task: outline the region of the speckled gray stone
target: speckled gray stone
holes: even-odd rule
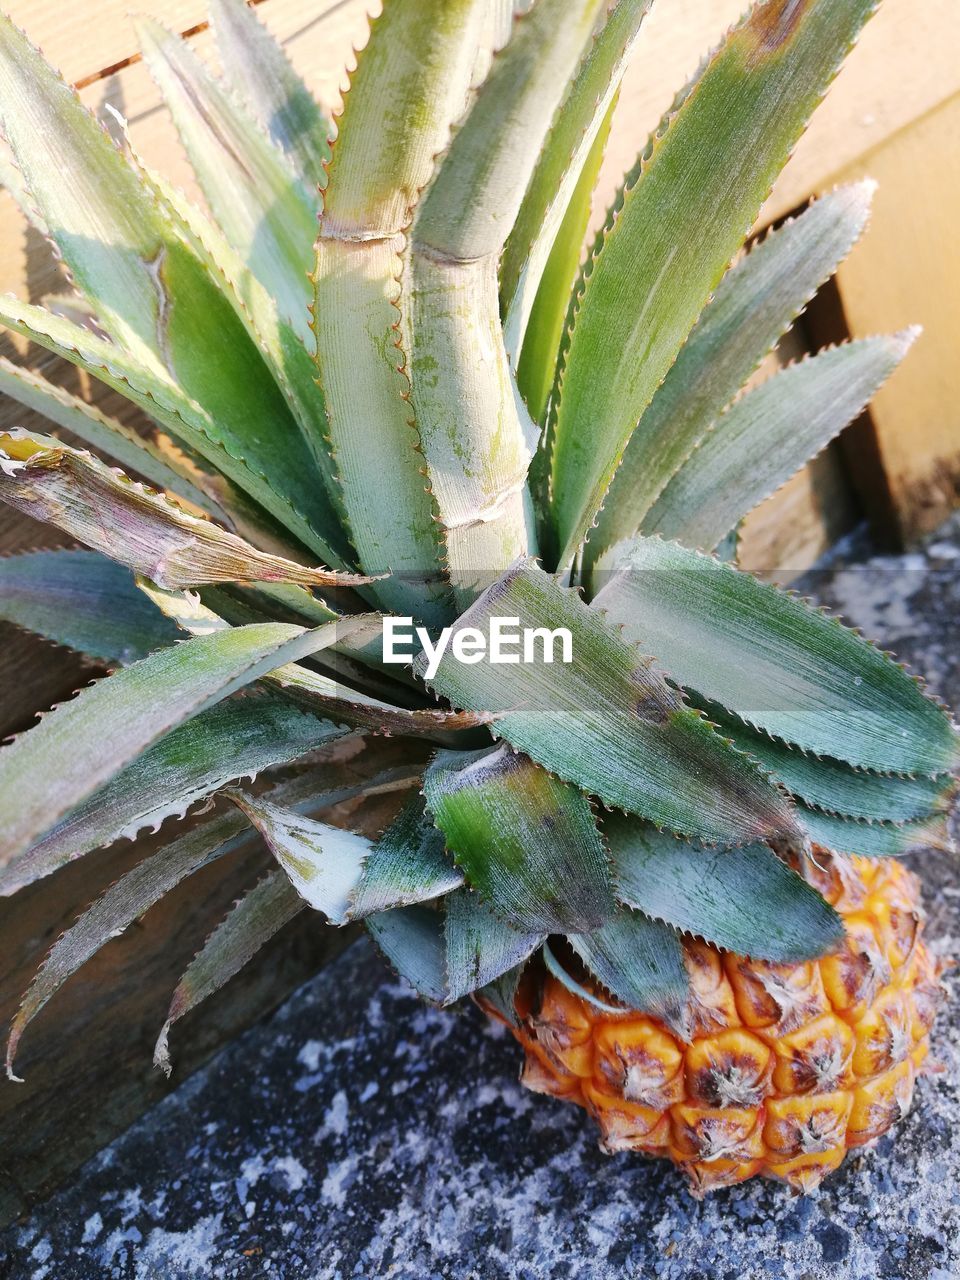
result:
[[[960,1276],[960,1033],[953,1008],[940,1016],[935,1040],[943,1071],[920,1080],[914,1110],[898,1130],[804,1199],[770,1183],[752,1183],[695,1203],[672,1167],[628,1155],[600,1155],[592,1122],[580,1111],[524,1092],[516,1082],[519,1053],[510,1038],[471,1009],[459,1014],[428,1010],[388,974],[369,944],[360,943],[291,999],[270,1021],[251,1030],[87,1166],[75,1183],[0,1238],[0,1275],[8,1280],[162,1280],[277,1277],[298,1280],[394,1277],[404,1280],[605,1280],[646,1277],[684,1280],[953,1280]],[[818,577],[816,593],[929,676],[936,691],[960,706],[960,526],[913,558],[885,558]],[[910,859],[923,876],[936,950],[960,955],[960,874],[952,854],[932,853]]]

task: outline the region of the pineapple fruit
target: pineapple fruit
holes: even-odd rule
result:
[[[592,195],[619,88],[651,0],[425,0],[385,0],[333,123],[243,0],[210,0],[223,76],[154,22],[140,23],[144,57],[165,97],[202,191],[204,208],[171,185],[126,138],[116,144],[10,21],[0,18],[0,120],[10,153],[4,181],[61,257],[74,291],[47,306],[0,298],[0,322],[127,398],[122,421],[24,366],[0,359],[0,390],[48,418],[58,435],[0,432],[0,499],[64,530],[81,546],[0,561],[0,616],[99,660],[112,670],[0,750],[0,893],[8,895],[113,841],[161,828],[168,840],[82,912],[44,958],[10,1029],[6,1059],[11,1079],[26,1027],[86,959],[189,875],[245,843],[263,841],[272,869],[242,897],[185,970],[157,1042],[156,1063],[170,1072],[172,1028],[298,913],[312,907],[335,926],[359,920],[424,998],[446,1005],[471,996],[511,1027],[526,1049],[526,1083],[593,1111],[610,1150],[630,1147],[676,1160],[699,1191],[765,1172],[805,1189],[900,1116],[927,1051],[939,974],[921,939],[917,883],[891,859],[911,848],[942,844],[960,743],[947,711],[887,655],[810,604],[736,569],[738,524],[855,417],[907,352],[916,331],[851,341],[743,387],[865,228],[872,184],[838,188],[743,251],[769,188],[874,6],[874,0],[762,0],[702,63],[628,173],[600,230],[588,244]],[[394,792],[403,803],[377,840],[332,823],[331,810]],[[360,781],[343,766],[357,737],[375,754],[382,735],[409,740],[408,760]],[[498,663],[476,644],[513,625],[533,640],[527,660]],[[407,659],[386,649],[396,618],[417,629]]]
[[[522,1080],[528,1088],[585,1107],[599,1124],[606,1152],[629,1150],[670,1158],[686,1172],[694,1196],[762,1174],[808,1193],[854,1149],[872,1144],[909,1110],[917,1075],[929,1055],[929,1035],[941,996],[940,968],[922,941],[918,879],[893,860],[851,859],[845,863],[817,848],[817,883],[845,921],[844,945],[817,961],[781,966],[724,952],[698,939],[684,940],[684,959],[692,988],[683,1019],[672,1024],[609,1005],[596,987],[579,995],[546,969],[530,969],[516,995],[513,1030],[526,1052]]]

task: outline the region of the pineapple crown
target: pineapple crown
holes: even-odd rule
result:
[[[184,878],[260,833],[278,865],[239,901],[183,975],[158,1044],[157,1061],[168,1067],[167,1031],[308,903],[335,924],[362,919],[392,962],[426,998],[448,1003],[479,989],[509,1017],[522,966],[533,954],[587,999],[647,1009],[682,1028],[686,998],[681,933],[772,962],[822,955],[843,936],[839,916],[802,873],[816,846],[873,858],[939,839],[959,741],[948,716],[894,660],[809,604],[735,568],[738,524],[855,417],[904,355],[916,331],[847,342],[742,388],[864,230],[872,184],[836,189],[740,254],[774,179],[871,11],[875,0],[767,0],[749,12],[699,68],[627,175],[597,236],[584,252],[595,185],[622,78],[650,0],[537,0],[517,13],[501,0],[388,0],[359,57],[335,128],[243,0],[210,0],[223,78],[153,21],[139,24],[145,58],[168,104],[208,207],[203,211],[103,128],[8,19],[0,19],[0,121],[15,162],[7,184],[60,255],[76,293],[45,308],[4,296],[0,322],[122,394],[134,411],[121,422],[28,369],[0,359],[0,388],[66,434],[0,433],[0,498],[61,528],[86,548],[24,554],[0,562],[0,616],[116,668],[0,751],[0,891],[7,895],[98,847],[162,824],[169,841],[116,883],[55,944],[26,995],[9,1039],[8,1071],[27,1023],[88,956]],[[462,662],[450,651],[399,667],[383,662],[383,618],[394,613],[455,633],[501,620],[570,633],[573,664]],[[407,790],[409,799],[379,839],[330,824],[334,804]],[[343,764],[359,735],[385,767],[360,780]],[[554,936],[567,938],[590,990],[558,962]]]

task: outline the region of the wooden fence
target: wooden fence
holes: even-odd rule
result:
[[[960,9],[958,0],[885,0],[769,197],[758,230],[840,182],[871,174],[880,182],[871,229],[840,272],[835,288],[807,312],[787,356],[825,341],[923,323],[926,334],[860,423],[751,517],[743,544],[746,565],[789,573],[805,567],[866,510],[887,540],[901,542],[932,528],[959,501],[960,469],[960,239],[954,230],[960,183]],[[0,1220],[13,1216],[133,1117],[163,1086],[149,1067],[147,1047],[178,972],[229,901],[245,866],[231,879],[200,884],[151,913],[143,928],[109,946],[91,976],[74,979],[27,1036],[23,1058],[29,1085],[0,1084]],[[153,83],[137,55],[129,0],[0,0],[109,127],[108,103],[126,118],[137,149],[190,193],[197,194],[190,170]],[[624,89],[602,176],[601,197],[608,195],[681,83],[744,7],[745,0],[658,0]],[[124,846],[89,859],[0,907],[0,1021],[6,1022],[28,974],[80,899],[91,897],[142,853],[142,846]],[[282,40],[321,100],[335,107],[353,47],[363,43],[371,0],[258,0],[258,14]],[[204,1022],[194,1021],[189,1066],[250,1018],[266,1010],[327,954],[318,930],[300,925],[295,946],[270,951],[258,968],[228,988]],[[65,696],[95,673],[71,654],[1,626],[4,660],[0,682],[0,734],[24,728],[36,711]],[[36,301],[67,286],[45,242],[26,227],[10,195],[0,189],[0,288]],[[185,35],[201,54],[213,56],[204,0],[144,0],[138,7]],[[117,397],[7,335],[0,349],[15,349],[49,374],[118,412]],[[0,509],[0,552],[58,544],[58,534]],[[0,404],[0,426],[40,424],[8,400]]]

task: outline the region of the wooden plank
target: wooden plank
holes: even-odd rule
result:
[[[960,155],[960,94],[850,166],[842,175],[845,181],[868,173],[879,181],[869,231],[839,271],[835,280],[848,330],[857,335],[896,330],[912,323],[922,323],[924,332],[902,366],[872,401],[868,425],[859,429],[847,458],[859,471],[863,496],[881,527],[892,512],[895,540],[908,541],[936,527],[960,501],[960,362],[957,358],[957,336],[960,332],[960,243],[956,231],[956,211],[960,195],[960,169],[949,160]],[[815,336],[829,340],[836,335],[821,328]]]
[[[154,17],[173,30],[183,32],[207,20],[207,0],[142,0],[134,6],[123,0],[74,0],[67,4],[40,3],[36,0],[6,0],[4,11],[43,51],[46,57],[69,82],[75,83],[125,60],[138,50],[134,29],[134,17],[137,13]]]
[[[781,584],[788,584],[809,568],[844,534],[856,526],[860,511],[853,496],[840,447],[834,443],[753,511],[744,523],[740,546],[740,563],[743,568]]]

